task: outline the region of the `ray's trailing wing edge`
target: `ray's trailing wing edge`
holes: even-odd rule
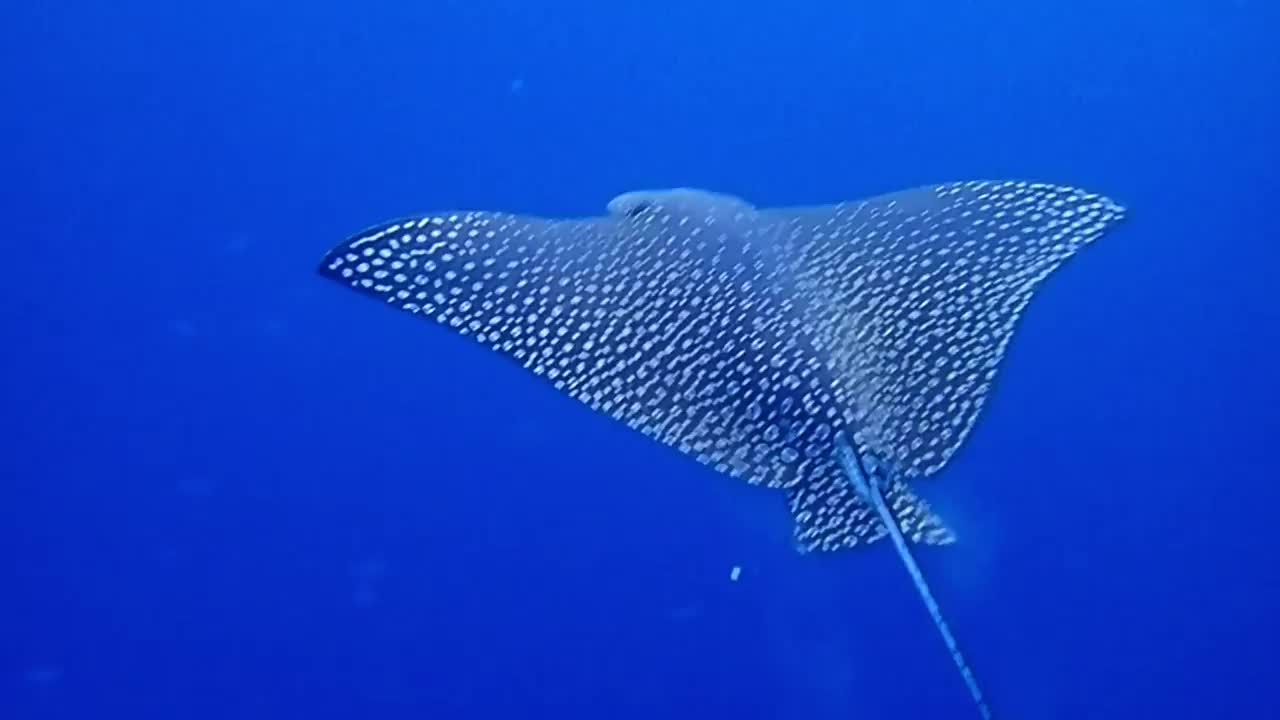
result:
[[[758,208],[736,197],[687,188],[622,194],[598,217],[560,220],[484,211],[430,213],[387,223],[350,237],[325,256],[320,273],[411,314],[431,319],[510,357],[576,399],[735,478],[786,491],[800,547],[815,550],[850,548],[885,538],[887,526],[869,501],[851,489],[832,448],[841,431],[895,470],[883,497],[902,535],[910,542],[944,544],[954,538],[906,482],[941,470],[964,440],[982,408],[1017,320],[1042,279],[1124,217],[1123,208],[1105,197],[1075,188],[1020,181],[974,181],[933,185],[845,203],[805,208]]]

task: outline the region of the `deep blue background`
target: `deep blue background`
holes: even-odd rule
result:
[[[1020,325],[995,394],[970,441],[941,479],[920,488],[961,533],[961,545],[921,551],[922,561],[1001,718],[1280,717],[1277,430],[1280,425],[1280,313],[1276,299],[1280,9],[1261,0],[1144,2],[604,2],[182,3],[9,3],[0,22],[0,183],[5,223],[0,258],[0,717],[13,718],[860,717],[971,717],[964,690],[890,547],[821,557],[795,555],[781,496],[733,482],[574,403],[510,362],[444,330],[372,303],[312,273],[320,254],[361,226],[422,209],[495,208],[545,215],[594,215],[618,191],[689,184],[739,194],[760,205],[822,203],[955,178],[1030,177],[1102,190],[1131,207],[1131,220],[1049,280]]]

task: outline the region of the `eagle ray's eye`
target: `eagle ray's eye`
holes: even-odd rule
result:
[[[627,210],[626,216],[630,218],[634,218],[638,217],[651,209],[652,207],[651,203],[642,201],[637,203]]]

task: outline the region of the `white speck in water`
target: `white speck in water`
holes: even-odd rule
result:
[[[735,582],[739,580],[741,573],[741,567],[736,565],[732,567],[730,574],[730,580]]]

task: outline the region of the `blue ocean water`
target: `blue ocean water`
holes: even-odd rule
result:
[[[955,527],[962,541],[919,557],[1001,718],[1280,717],[1276,432],[1280,427],[1280,312],[1276,305],[1280,9],[1271,2],[962,2],[836,3],[497,1],[350,3],[64,3],[10,5],[0,28],[5,282],[0,283],[0,718],[24,718],[973,717],[964,689],[889,544],[828,556],[796,555],[782,496],[727,479],[577,404],[510,362],[446,331],[363,299],[313,273],[321,255],[353,230],[422,209],[493,208],[549,216],[594,214],[625,189],[687,185],[734,193],[762,206],[835,202],[948,179],[1023,177],[1087,186],[1129,206],[1129,221],[1053,275],[1028,309],[979,425],[951,467],[919,489]]]

